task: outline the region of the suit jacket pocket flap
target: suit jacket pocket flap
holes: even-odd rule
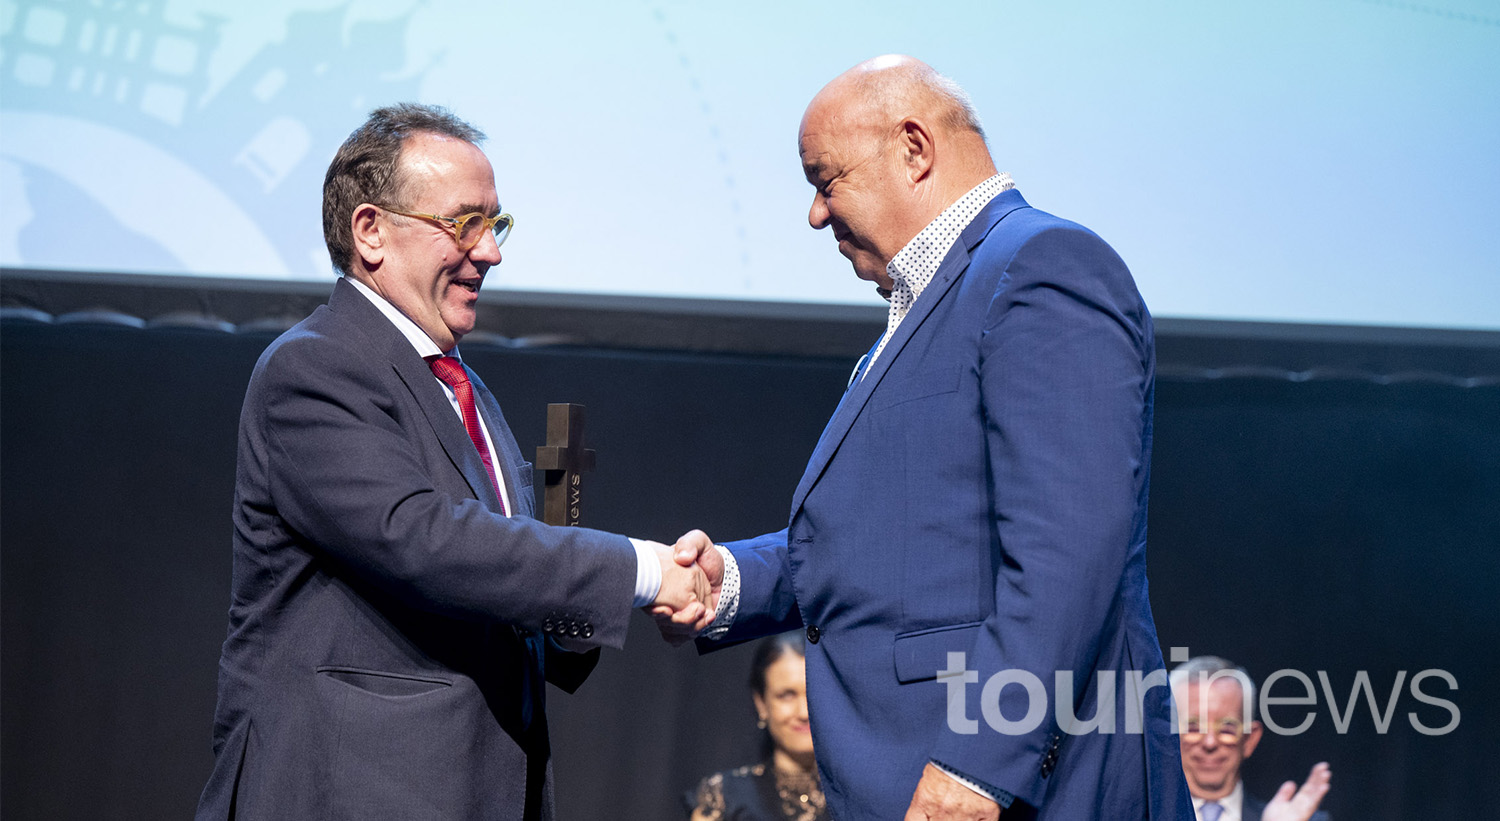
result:
[[[947,626],[898,635],[894,642],[894,661],[898,683],[906,683],[934,679],[939,671],[947,668],[947,653],[952,652],[962,652],[967,655],[972,649],[981,621]]]
[[[315,669],[318,674],[366,692],[382,696],[395,697],[420,695],[451,686],[451,682],[443,678],[387,672],[347,667],[321,666]]]

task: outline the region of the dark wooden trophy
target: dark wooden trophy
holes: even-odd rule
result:
[[[580,522],[581,474],[593,470],[595,465],[595,451],[584,447],[584,406],[570,403],[552,403],[547,406],[547,425],[546,444],[537,448],[536,467],[544,472],[543,522],[550,525],[577,526]]]

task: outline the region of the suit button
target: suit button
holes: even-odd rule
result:
[[[591,624],[585,623],[580,631],[579,636],[584,639],[588,639],[593,635],[594,631]]]
[[[553,632],[554,626],[553,622],[550,618],[543,621],[543,630],[545,633],[549,633]]]
[[[806,629],[806,634],[808,642],[816,645],[819,641],[821,636],[821,630],[815,625],[809,625]]]
[[[572,637],[579,637],[581,630],[581,625],[576,622],[570,624],[568,633]]]

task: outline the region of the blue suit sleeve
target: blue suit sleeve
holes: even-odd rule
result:
[[[701,640],[696,643],[702,653],[802,627],[802,621],[796,602],[787,561],[787,530],[783,530],[754,538],[725,544],[734,557],[740,571],[740,599],[738,611],[729,631],[717,641]]]

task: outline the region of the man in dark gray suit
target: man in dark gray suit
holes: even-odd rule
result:
[[[1330,787],[1331,771],[1326,761],[1314,765],[1307,781],[1300,788],[1287,780],[1268,804],[1245,793],[1240,774],[1241,764],[1253,754],[1261,739],[1264,727],[1254,719],[1255,687],[1246,670],[1225,659],[1213,656],[1201,656],[1186,661],[1171,672],[1169,677],[1179,724],[1183,767],[1198,821],[1329,821],[1328,814],[1317,809]]]
[[[230,624],[221,659],[214,745],[217,763],[199,804],[198,818],[551,818],[553,809],[543,681],[572,692],[593,669],[600,645],[622,646],[632,607],[667,608],[682,625],[706,626],[711,593],[700,569],[679,567],[666,546],[582,528],[549,527],[532,519],[531,473],[492,395],[460,359],[456,344],[474,328],[478,292],[513,222],[499,207],[491,166],[477,145],[484,135],[442,109],[406,104],[378,110],[341,146],[324,179],[323,225],[330,254],[341,274],[328,303],[270,345],[256,365],[242,411],[236,484]]]

